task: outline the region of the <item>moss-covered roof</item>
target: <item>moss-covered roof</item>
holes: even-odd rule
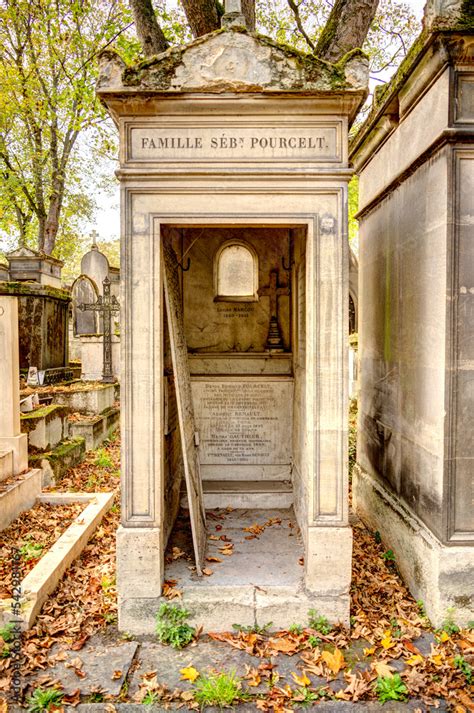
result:
[[[197,91],[311,91],[362,90],[366,88],[368,77],[368,60],[361,50],[357,49],[350,52],[336,64],[331,64],[316,57],[242,27],[236,25],[220,29],[196,39],[186,45],[172,47],[157,56],[146,59],[133,66],[127,66],[116,53],[108,50],[101,54],[101,71],[98,84],[98,93],[113,89],[162,92]],[[110,64],[116,65],[112,70]]]

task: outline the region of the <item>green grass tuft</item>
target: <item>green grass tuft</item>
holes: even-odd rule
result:
[[[329,623],[327,618],[318,614],[317,610],[311,609],[308,612],[309,623],[309,627],[319,632],[324,635],[329,634],[332,629],[332,627]]]
[[[211,673],[208,675],[203,675],[196,681],[195,688],[195,699],[201,707],[208,706],[213,706],[228,707],[237,702],[242,697],[240,680],[236,676],[234,671],[229,674],[225,673]]]
[[[32,696],[27,699],[27,706],[28,713],[44,713],[50,710],[51,707],[57,707],[61,705],[64,693],[55,688],[44,689],[40,688],[36,688],[33,693]]]

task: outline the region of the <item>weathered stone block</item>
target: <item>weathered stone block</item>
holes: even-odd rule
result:
[[[54,448],[63,438],[66,435],[67,427],[66,419],[67,411],[64,407],[56,404],[52,404],[27,413],[21,414],[20,419],[22,431],[28,434],[28,440],[29,446],[39,450],[46,450]]]
[[[15,520],[21,512],[28,510],[34,505],[37,495],[41,492],[42,478],[42,471],[39,469],[32,469],[19,479],[10,484],[3,492],[0,492],[0,531],[9,526],[9,524]]]

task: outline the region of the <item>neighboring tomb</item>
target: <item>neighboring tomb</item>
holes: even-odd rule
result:
[[[293,505],[304,542],[304,566],[294,582],[274,581],[262,595],[260,572],[239,582],[238,570],[226,588],[212,591],[212,577],[196,578],[183,599],[214,628],[230,627],[229,620],[288,625],[295,619],[286,602],[290,594],[304,612],[312,606],[331,619],[348,622],[352,532],[348,524],[347,471],[347,366],[348,298],[347,183],[351,175],[347,160],[347,130],[366,94],[367,60],[355,51],[337,69],[238,27],[227,27],[130,69],[112,52],[102,53],[98,92],[120,129],[121,158],[124,306],[122,521],[117,543],[120,627],[131,632],[152,632],[164,576],[164,551],[177,510],[184,457],[197,567],[204,505],[272,508]],[[209,605],[217,597],[225,598],[226,613]],[[201,497],[196,452],[203,478],[204,502]],[[168,321],[165,317],[163,277],[167,286]],[[177,425],[184,412],[182,440]],[[295,539],[295,562],[301,556]],[[193,400],[197,429],[193,434]]]
[[[71,321],[69,339],[71,353],[81,362],[81,379],[88,381],[102,380],[105,372],[110,380],[118,379],[120,372],[120,321],[118,300],[120,284],[120,272],[118,268],[110,266],[108,259],[99,249],[95,241],[98,235],[94,230],[91,235],[93,242],[91,248],[81,259],[81,273],[74,282],[71,288]],[[104,325],[103,310],[99,308],[104,299],[107,304],[109,294],[112,307],[110,325],[108,318]],[[104,350],[104,326],[107,333],[106,338],[107,344]],[[107,368],[104,372],[104,361],[108,364]]]
[[[41,490],[41,470],[37,469],[28,470],[28,436],[20,431],[20,416],[18,326],[18,298],[0,295],[0,422],[0,481],[2,485],[0,496],[0,530],[7,526],[22,511],[30,508]]]
[[[380,533],[386,546],[394,551],[396,562],[416,599],[421,599],[431,620],[439,626],[452,609],[457,624],[473,620],[474,542],[473,478],[474,470],[474,238],[473,234],[474,158],[474,37],[464,31],[465,17],[457,31],[424,33],[392,82],[378,94],[370,115],[352,143],[352,157],[360,178],[360,340],[361,370],[358,455],[359,468],[353,475],[354,506],[361,517]],[[432,2],[428,4],[425,22],[446,25],[452,13],[470,4]]]
[[[22,247],[7,256],[9,261],[9,281],[0,281],[0,295],[18,296],[20,370],[27,371],[31,367],[36,367],[39,372],[43,372],[44,383],[51,383],[72,378],[72,373],[69,367],[68,340],[68,309],[70,297],[67,291],[61,289],[61,272],[62,262],[46,255]]]
[[[9,281],[31,281],[61,289],[61,271],[64,263],[60,260],[44,253],[38,252],[24,246],[22,246],[7,255],[9,266]]]

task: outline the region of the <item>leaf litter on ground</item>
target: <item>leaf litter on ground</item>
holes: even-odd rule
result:
[[[463,629],[449,635],[444,632],[435,632],[402,582],[394,562],[383,558],[386,548],[359,521],[354,526],[353,574],[351,592],[351,631],[340,625],[325,634],[306,626],[298,633],[286,631],[268,633],[247,631],[210,633],[207,639],[221,642],[259,658],[262,663],[248,669],[246,676],[250,691],[265,681],[266,693],[255,698],[255,709],[277,713],[291,710],[294,704],[317,698],[331,697],[347,701],[377,701],[375,689],[378,679],[393,676],[395,672],[394,661],[403,661],[405,666],[400,675],[410,697],[418,697],[427,705],[436,705],[437,699],[444,698],[456,713],[471,713],[474,709],[472,690],[463,671],[453,663],[459,655],[468,666],[474,663],[474,631]],[[115,557],[115,533],[119,520],[118,495],[115,505],[105,518],[98,533],[91,540],[46,603],[33,628],[24,635],[25,674],[32,673],[48,681],[48,667],[62,658],[65,650],[80,651],[91,635],[106,629],[116,618]],[[107,466],[95,466],[95,453],[89,454],[83,463],[70,470],[61,484],[61,490],[95,491],[119,489],[119,442],[116,438],[105,449],[110,460]],[[168,691],[155,677],[143,681],[133,700],[155,699],[166,705],[172,702],[192,708],[197,708],[192,691]],[[11,680],[10,658],[2,658],[0,662],[0,698],[9,688]],[[287,656],[295,656],[294,674],[288,681],[278,673],[278,661]],[[421,635],[435,637],[430,654],[424,656],[416,645]],[[209,540],[231,553],[232,549],[219,532],[223,526],[217,525]],[[168,596],[181,596],[176,581],[167,581]],[[344,685],[336,694],[327,686],[336,677]],[[328,684],[316,687],[306,684],[312,675]],[[249,536],[259,537],[263,530],[250,526]],[[224,513],[212,513],[210,521],[223,521]],[[60,647],[53,657],[49,652],[55,643]],[[281,523],[268,520],[265,527]],[[128,700],[124,693],[119,700]]]

